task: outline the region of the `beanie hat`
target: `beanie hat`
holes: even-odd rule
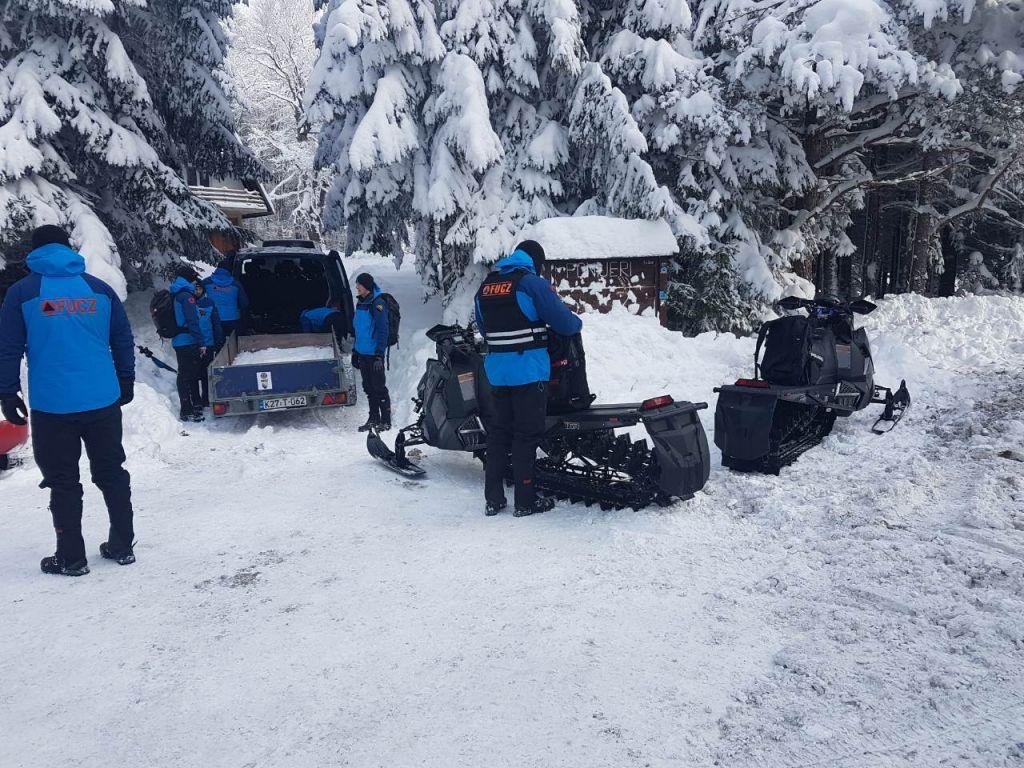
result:
[[[70,238],[67,232],[59,226],[51,225],[44,225],[34,230],[31,235],[31,243],[33,250],[51,244],[58,244],[70,247]]]
[[[533,261],[536,272],[540,274],[546,259],[544,248],[536,241],[532,240],[527,240],[520,243],[515,249],[526,253]]]
[[[368,273],[362,273],[356,277],[356,283],[362,286],[368,291],[371,292],[374,290],[375,284],[374,278]]]

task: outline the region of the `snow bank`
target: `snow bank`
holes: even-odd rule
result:
[[[578,216],[545,219],[527,227],[521,232],[517,242],[529,239],[535,240],[543,246],[548,259],[557,260],[585,258],[603,259],[614,258],[632,258],[675,255],[678,251],[678,243],[668,223],[663,220],[654,221],[621,219],[602,216]]]
[[[239,352],[232,365],[252,365],[272,363],[299,362],[306,361],[329,360],[334,358],[334,348],[327,346],[306,346],[289,349],[269,348],[260,350]]]

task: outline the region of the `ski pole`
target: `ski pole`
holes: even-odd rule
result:
[[[156,357],[152,351],[146,347],[140,345],[137,350],[143,355],[148,358],[159,368],[176,374],[177,370]]]

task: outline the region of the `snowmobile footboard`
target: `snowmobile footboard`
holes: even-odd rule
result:
[[[727,386],[720,388],[718,402],[715,414],[715,429],[714,442],[721,451],[727,467],[730,459],[746,462],[756,462],[768,456],[771,451],[771,432],[779,399],[776,393],[767,388]]]
[[[690,498],[705,485],[710,473],[710,454],[706,435],[699,417],[699,411],[708,408],[707,403],[679,402],[644,413],[642,420],[654,444],[654,463],[657,468],[657,483],[663,494],[685,500]]]

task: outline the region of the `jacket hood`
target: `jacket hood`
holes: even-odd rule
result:
[[[219,286],[230,286],[234,281],[234,277],[227,269],[221,268],[217,268],[213,273],[210,281]]]
[[[52,243],[36,249],[31,252],[27,258],[27,263],[32,272],[49,277],[69,277],[83,274],[85,270],[85,259],[78,253],[65,245]]]
[[[186,292],[193,296],[195,292],[194,285],[184,278],[179,276],[175,280],[171,285],[169,289],[170,293],[174,295],[182,292]]]
[[[525,270],[532,274],[536,274],[534,263],[531,257],[523,251],[517,250],[511,254],[497,262],[496,267],[502,274],[506,274],[520,270]]]

